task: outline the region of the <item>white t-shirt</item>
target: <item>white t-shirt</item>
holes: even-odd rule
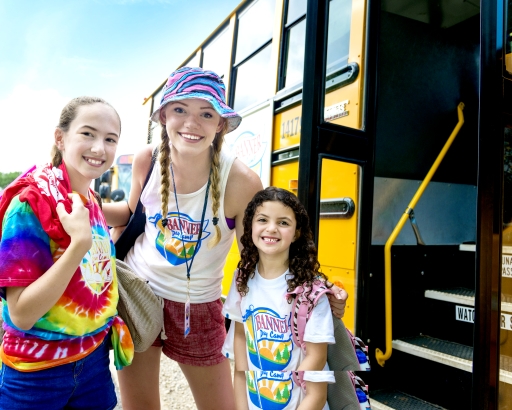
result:
[[[292,380],[290,370],[297,370],[303,358],[300,347],[296,346],[292,338],[292,305],[284,298],[287,291],[286,275],[290,275],[288,270],[276,279],[269,279],[262,278],[257,269],[253,278],[248,281],[249,292],[242,298],[236,288],[236,273],[234,276],[230,291],[223,307],[223,313],[225,317],[244,324],[249,370],[257,372],[247,372],[248,398],[254,409],[266,407],[259,407],[263,390],[256,387],[280,382],[281,387],[285,385],[287,390],[281,389],[279,393],[275,388],[265,393],[266,398],[286,404],[279,409],[295,409],[300,401],[301,389]],[[313,310],[305,328],[304,341],[315,343],[335,343],[331,310],[327,296],[323,295]],[[309,376],[305,376],[305,380],[312,376],[313,381],[334,383],[334,373],[328,369],[327,362],[323,371],[308,371]],[[254,381],[258,377],[258,384]],[[250,383],[250,374],[253,378]]]
[[[250,410],[293,410],[297,408],[305,396],[304,392],[295,382],[291,371],[246,371],[246,378],[248,402]],[[334,371],[304,371],[303,376],[303,380],[311,382],[320,382],[335,383]],[[330,410],[327,402],[322,410]]]

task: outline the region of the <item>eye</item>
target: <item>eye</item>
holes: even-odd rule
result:
[[[175,107],[174,110],[176,113],[184,113],[184,112],[183,108],[179,107]]]
[[[89,132],[82,132],[83,135],[89,137],[93,137],[93,134]]]
[[[206,111],[203,115],[203,117],[208,118],[206,119],[210,119],[214,117],[213,116],[211,113],[207,112]]]
[[[258,222],[262,222],[262,223],[266,222],[266,219],[264,218],[257,218],[256,222],[257,221]]]
[[[281,221],[280,224],[284,226],[288,226],[289,224],[289,223],[285,221]]]
[[[118,140],[117,142],[117,139],[109,137],[106,140],[111,143],[117,144]]]

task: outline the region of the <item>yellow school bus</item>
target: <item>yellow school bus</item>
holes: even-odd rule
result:
[[[275,185],[295,192],[309,213],[324,274],[350,294],[344,319],[346,325],[369,345],[373,368],[365,377],[374,409],[404,408],[505,409],[512,408],[512,98],[512,19],[508,1],[346,0],[247,0],[240,3],[180,66],[200,66],[222,75],[227,87],[229,104],[244,117],[240,128],[226,136],[226,144],[261,177],[264,186]],[[227,293],[238,254],[235,244],[226,263],[223,293]],[[144,102],[149,115],[159,103],[165,78]],[[158,140],[161,131],[150,123],[147,141]]]

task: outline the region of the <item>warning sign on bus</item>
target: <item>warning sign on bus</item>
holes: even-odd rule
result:
[[[456,305],[456,320],[465,322],[474,323],[475,315],[475,309],[470,307]],[[505,313],[501,313],[501,320],[500,327],[505,330],[512,331],[512,315]]]
[[[467,322],[474,323],[474,321],[475,309],[469,307],[456,305],[456,320],[461,321]]]
[[[502,277],[512,277],[512,255],[510,254],[504,254],[503,252],[502,257]]]

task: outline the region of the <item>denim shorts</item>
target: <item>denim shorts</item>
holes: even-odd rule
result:
[[[0,373],[0,409],[16,410],[20,409],[57,410],[67,409],[96,410],[111,410],[117,405],[117,399],[109,367],[109,336],[107,336],[100,346],[85,358],[75,362],[43,370],[31,372],[20,372],[3,364]]]

